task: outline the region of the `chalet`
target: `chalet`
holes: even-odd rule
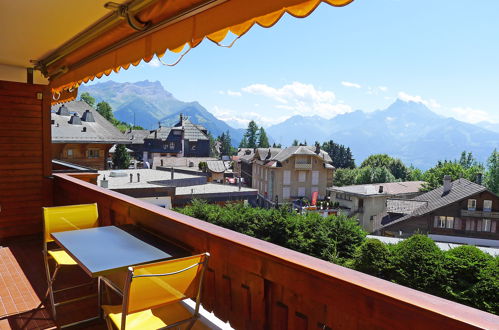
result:
[[[332,201],[338,205],[342,213],[358,218],[360,224],[367,232],[374,232],[374,221],[377,215],[385,211],[387,199],[392,198],[405,199],[409,199],[421,194],[420,189],[423,183],[422,181],[410,181],[406,182],[398,182],[355,185],[328,188],[330,195]]]
[[[152,164],[156,162],[153,160],[163,157],[209,157],[210,151],[208,132],[203,126],[194,124],[186,117],[180,114],[179,122],[172,127],[165,127],[161,126],[158,128],[149,132],[147,136],[143,137],[143,131],[138,132],[134,131],[129,132],[128,136],[134,138],[130,141],[139,141],[143,140],[143,145],[139,146],[141,143],[132,143],[127,146],[131,149],[136,151],[139,147],[143,152],[143,161]]]
[[[318,147],[308,146],[293,146],[284,149],[276,148],[257,148],[254,156],[252,174],[252,187],[258,189],[260,196],[269,201],[288,202],[298,198],[306,198],[311,200],[313,192],[318,192],[319,200],[326,196],[326,188],[333,185],[333,174],[334,168],[331,164],[332,161],[329,155]]]
[[[126,137],[113,125],[84,101],[73,101],[58,105],[52,106],[51,117],[52,147],[52,159],[64,161],[75,164],[100,170],[108,168],[106,162],[109,151],[114,144],[125,144],[127,141]]]
[[[406,237],[418,232],[433,235],[495,240],[499,240],[498,226],[499,218],[499,197],[480,184],[474,183],[462,178],[452,182],[449,176],[445,176],[443,186],[408,200],[388,199],[387,204],[387,213],[380,218],[380,232],[386,236]]]

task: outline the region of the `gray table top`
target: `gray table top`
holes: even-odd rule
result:
[[[51,235],[57,244],[73,257],[78,264],[82,267],[87,274],[93,277],[99,276],[134,265],[164,260],[172,257],[171,254],[149,244],[124,230],[114,226],[107,226],[87,229],[53,233]]]

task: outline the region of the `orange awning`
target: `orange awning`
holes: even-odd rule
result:
[[[161,58],[167,51],[180,52],[185,46],[196,47],[205,37],[215,42],[221,42],[229,32],[242,37],[255,23],[267,28],[272,26],[286,13],[299,18],[307,17],[322,2],[335,6],[344,6],[353,0],[227,0],[218,1],[194,0],[160,0],[135,15],[141,22],[152,22],[152,27],[136,37],[138,33],[129,26],[125,20],[116,27],[82,46],[46,67],[49,76],[53,76],[51,80],[52,91],[56,94],[64,90],[76,88],[80,84],[118,71],[122,68],[126,69],[131,65],[138,65],[141,60],[148,62],[156,55]],[[159,28],[154,28],[159,22],[168,22]],[[204,3],[211,4],[201,8]]]

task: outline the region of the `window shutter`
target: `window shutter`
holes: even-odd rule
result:
[[[477,231],[482,231],[482,222],[481,220],[477,220],[476,232]]]
[[[492,221],[491,224],[491,232],[495,233],[496,231],[496,225],[497,221]]]
[[[437,228],[438,226],[439,221],[439,217],[437,216],[435,216],[434,219],[434,227]]]

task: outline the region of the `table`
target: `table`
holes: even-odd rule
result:
[[[191,254],[188,251],[158,238],[133,225],[128,225],[121,227],[109,226],[53,233],[51,235],[55,242],[69,254],[88,275],[95,278],[118,271],[127,269],[129,266],[159,261],[175,257],[183,257]],[[100,303],[100,285],[99,288],[99,316],[62,326],[69,327],[101,318]]]
[[[60,232],[51,234],[55,242],[67,252],[81,267],[89,276],[96,277],[108,274],[115,271],[121,270],[133,265],[148,263],[163,260],[185,254],[180,252],[179,248],[165,244],[166,249],[160,249],[150,244],[143,240],[143,234],[134,233],[128,226],[128,230],[122,229],[115,226],[106,226],[79,230]]]

